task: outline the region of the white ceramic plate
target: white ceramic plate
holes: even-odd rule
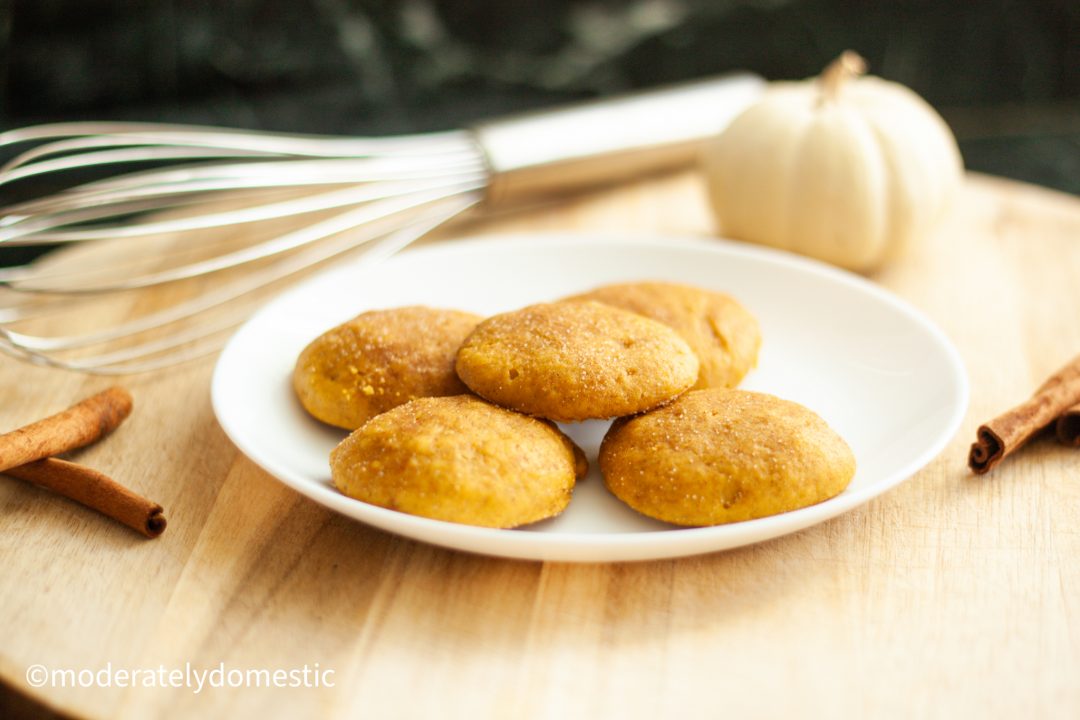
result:
[[[861,278],[787,254],[730,242],[671,238],[633,239],[591,236],[545,235],[464,241],[408,251],[374,266],[361,261],[341,266],[303,283],[266,306],[235,334],[219,359],[212,385],[213,406],[223,429],[242,452],[282,482],[321,504],[353,518],[400,535],[451,548],[498,556],[559,561],[628,561],[683,556],[737,547],[794,532],[852,509],[905,480],[936,456],[955,432],[968,404],[967,380],[956,350],[938,329],[906,303]],[[852,446],[859,465],[855,479],[842,494],[818,505],[768,518],[715,527],[683,529],[647,519],[623,505],[606,491],[596,466],[596,453],[607,424],[599,421],[564,427],[590,457],[591,474],[577,485],[571,505],[560,517],[518,530],[487,529],[427,519],[369,505],[338,493],[330,484],[328,453],[346,435],[306,416],[289,385],[295,358],[305,345],[323,331],[367,309],[422,304],[490,314],[564,296],[610,282],[648,279],[678,281],[724,291],[738,298],[760,321],[764,340],[759,365],[742,386],[798,401],[824,417]]]

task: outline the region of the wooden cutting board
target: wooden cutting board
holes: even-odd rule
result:
[[[956,342],[971,377],[972,404],[959,434],[930,466],[879,499],[822,525],[756,546],[694,558],[637,564],[573,565],[489,559],[417,544],[335,515],[283,486],[236,452],[213,419],[208,390],[212,361],[123,382],[136,398],[136,412],[113,437],[77,456],[164,505],[170,527],[151,542],[59,497],[0,476],[0,677],[10,688],[0,708],[13,707],[12,690],[53,709],[86,718],[207,717],[706,717],[727,716],[1080,717],[1080,453],[1041,439],[985,478],[969,476],[964,459],[977,424],[1027,396],[1042,379],[1080,351],[1080,199],[1016,183],[973,175],[945,228],[874,279],[919,307]],[[688,175],[650,181],[560,206],[450,229],[440,236],[511,231],[590,230],[706,234],[712,228],[698,180]],[[334,687],[278,689],[29,687],[27,669],[128,670],[298,669],[316,665]],[[0,358],[0,429],[12,428],[55,411],[111,383]]]

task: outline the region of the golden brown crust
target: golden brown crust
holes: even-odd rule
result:
[[[372,417],[418,397],[456,395],[467,391],[454,372],[454,360],[458,347],[480,320],[480,316],[465,312],[414,306],[366,312],[318,337],[301,352],[294,369],[293,386],[302,405],[314,418],[352,431]]]
[[[417,399],[371,419],[336,447],[330,458],[333,483],[343,494],[375,505],[431,518],[480,526],[509,528],[558,515],[569,503],[576,477],[585,473],[584,456],[553,424],[497,407],[470,395]]]
[[[633,282],[605,286],[567,299],[571,301],[597,301],[637,313],[661,322],[674,329],[690,346],[699,358],[700,370],[694,389],[713,387],[735,387],[756,364],[761,342],[761,334],[757,320],[735,299],[725,294],[688,285],[662,282]]]
[[[649,413],[616,421],[602,442],[599,460],[607,487],[618,497],[642,514],[679,525],[696,526],[728,523],[772,515],[819,503],[843,491],[855,474],[855,459],[849,447],[819,416],[803,406],[765,394],[737,390],[711,389],[691,391],[666,407]]]
[[[672,400],[692,385],[698,376],[698,360],[687,344],[667,326],[633,313],[596,302],[540,304],[489,318],[476,327],[458,352],[456,367],[459,376],[471,390],[497,404],[532,415],[562,421],[613,417],[641,412]]]

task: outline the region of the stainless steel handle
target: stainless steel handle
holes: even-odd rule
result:
[[[626,180],[638,176],[693,164],[703,143],[726,127],[732,118],[760,96],[765,86],[764,80],[752,74],[737,74],[553,110],[508,117],[476,125],[472,130],[491,172],[486,201],[495,204],[527,202]]]

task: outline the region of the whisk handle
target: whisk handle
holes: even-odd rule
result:
[[[626,180],[636,176],[689,166],[695,162],[703,143],[723,129],[732,118],[757,99],[764,90],[765,81],[756,75],[741,73],[626,96],[495,120],[473,126],[472,132],[485,157],[490,174],[486,200],[495,205],[523,203]]]

